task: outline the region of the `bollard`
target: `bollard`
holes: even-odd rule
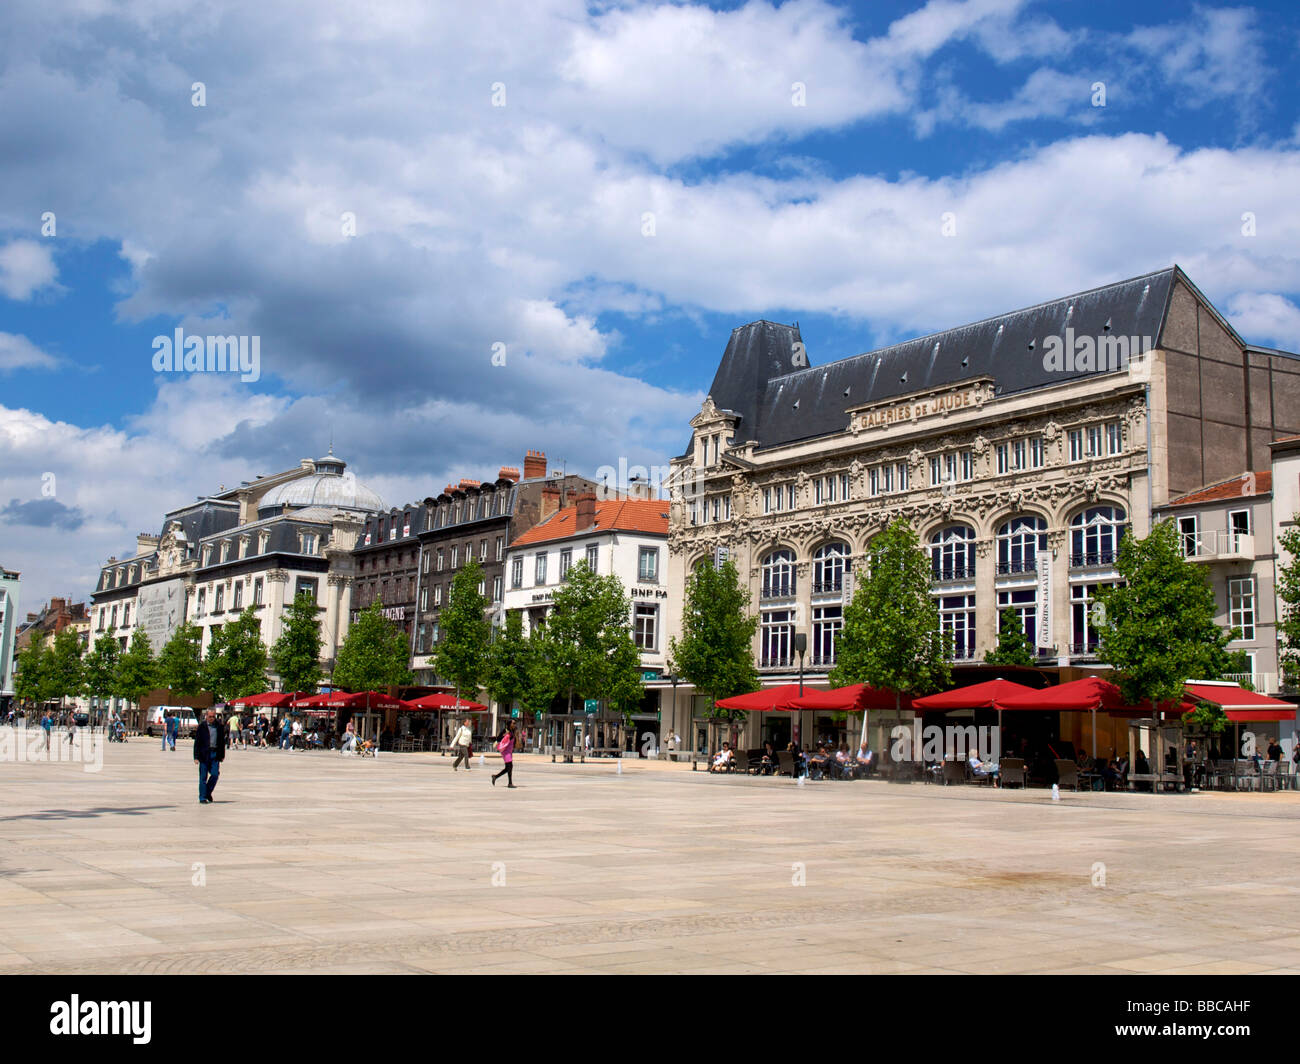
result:
[[[1059,802],[1060,798],[1059,785],[1055,783],[1052,786],[1052,801]]]
[[[621,756],[617,762],[616,774],[622,775],[622,761]]]
[[[480,768],[485,767],[485,757],[483,753],[480,753],[479,760],[479,764]]]
[[[798,775],[796,778],[796,785],[801,787],[805,786],[806,782],[806,778],[802,775]]]

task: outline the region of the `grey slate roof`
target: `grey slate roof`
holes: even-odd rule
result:
[[[1010,394],[1095,374],[1094,370],[1050,371],[1043,367],[1044,340],[1051,335],[1063,337],[1068,326],[1078,336],[1132,336],[1158,343],[1177,266],[823,365],[793,370],[794,344],[801,340],[798,327],[760,321],[734,329],[709,392],[717,407],[741,414],[734,444],[755,440],[763,448],[846,431],[849,408],[981,376],[993,377],[1000,394]]]

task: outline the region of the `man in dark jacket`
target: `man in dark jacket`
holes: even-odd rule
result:
[[[199,724],[195,734],[194,747],[194,759],[199,768],[199,803],[211,803],[213,791],[218,781],[220,764],[224,759],[226,748],[226,739],[225,728],[217,721],[215,710],[210,708],[206,711],[206,720]]]

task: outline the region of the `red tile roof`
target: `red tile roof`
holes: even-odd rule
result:
[[[1165,505],[1169,507],[1253,497],[1271,492],[1272,471],[1264,470],[1252,474],[1244,473],[1225,481],[1199,489],[1171,500]]]
[[[578,506],[566,507],[520,536],[511,546],[517,546],[549,542],[577,535],[586,535],[594,532],[621,531],[668,535],[668,500],[647,500],[615,499],[595,503],[595,525],[579,531],[575,528]]]

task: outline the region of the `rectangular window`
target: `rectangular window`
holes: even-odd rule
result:
[[[813,629],[810,649],[812,665],[835,665],[835,647],[838,634],[843,627],[842,605],[818,607],[813,608]]]
[[[1111,585],[1089,584],[1091,585],[1072,585],[1071,590],[1071,654],[1079,656],[1095,656],[1100,640],[1100,626],[1094,612],[1098,597],[1098,593]]]
[[[459,545],[453,545],[451,549],[450,562],[450,566],[453,570],[458,566],[459,552]]]
[[[786,509],[793,510],[796,508],[796,485],[792,483],[786,486],[786,500],[787,504]]]
[[[939,487],[942,481],[941,474],[941,460],[939,456],[934,456],[930,458],[930,483],[931,487]]]
[[[1229,579],[1229,626],[1241,630],[1238,638],[1252,641],[1255,637],[1255,582],[1253,576]]]
[[[638,578],[639,582],[658,583],[658,561],[659,553],[658,548],[648,547],[641,547],[639,551]]]
[[[657,628],[658,606],[653,604],[637,603],[634,609],[634,642],[638,649],[652,651],[657,650]]]
[[[849,473],[842,473],[838,475],[839,485],[839,498],[843,501],[849,500],[851,496],[850,487],[851,482]]]
[[[1106,443],[1108,455],[1117,455],[1121,454],[1123,450],[1121,428],[1121,424],[1117,421],[1106,424]]]
[[[487,546],[488,540],[485,538],[480,541],[480,546],[479,559],[481,562],[485,562],[487,558]]]
[[[518,589],[522,587],[523,579],[524,560],[521,556],[512,560],[511,573],[512,571],[511,584],[512,588]]]
[[[824,478],[817,478],[814,482],[814,505],[821,505],[825,501]]]
[[[1012,469],[1018,471],[1027,468],[1026,447],[1026,441],[1022,439],[1013,442],[1011,446],[1011,463]]]
[[[535,556],[535,585],[542,586],[546,584],[547,555],[544,553],[540,553]]]
[[[502,561],[503,557],[503,553],[504,537],[498,535],[495,542],[495,560],[498,562]]]
[[[995,449],[996,459],[996,470],[999,475],[1007,473],[1010,469],[1009,456],[1009,448],[1007,444],[998,444]]]
[[[894,489],[893,466],[889,465],[881,466],[881,487],[882,493],[891,493]]]
[[[123,608],[122,627],[130,627],[130,611],[131,607],[129,603],[123,604]]]
[[[572,564],[572,552],[571,548],[567,548],[560,551],[559,558],[559,580],[563,581],[567,580],[567,576]]]
[[[1040,437],[1034,437],[1029,440],[1029,462],[1030,468],[1039,468],[1043,467],[1045,463],[1044,450],[1044,440]]]
[[[428,610],[428,586],[421,588],[419,605],[422,612]]]
[[[220,613],[224,612],[224,585],[218,585],[215,592],[214,609],[214,613]]]
[[[430,571],[432,560],[432,553],[431,552],[423,554],[422,567],[423,575],[428,575]]]
[[[1083,429],[1071,429],[1068,434],[1069,462],[1075,462],[1083,460],[1084,456]]]
[[[242,610],[243,606],[243,592],[244,584],[241,578],[234,583],[233,600],[233,608],[236,610]]]
[[[896,477],[897,489],[900,491],[906,491],[909,487],[909,470],[906,462],[900,462],[896,464]]]
[[[763,488],[763,513],[766,514],[772,512],[772,490],[769,488]]]
[[[263,581],[260,577],[254,580],[253,591],[253,604],[259,607],[263,605]]]
[[[437,584],[434,588],[434,607],[440,607],[442,603],[442,586]]]
[[[1000,625],[1002,611],[1012,610],[1020,620],[1027,639],[1031,646],[1036,645],[1037,635],[1036,604],[1037,596],[1034,588],[998,592],[998,602],[999,614],[996,624]]]
[[[689,510],[690,524],[693,526],[698,524],[698,503],[693,501],[692,500]]]
[[[111,606],[111,617],[110,626],[114,628],[118,627],[117,621],[118,609],[117,605]],[[199,611],[198,616],[202,616],[203,596],[202,591],[200,591],[199,600]]]
[[[961,478],[964,482],[974,479],[973,462],[974,455],[973,451],[968,450],[961,452],[960,461]]]
[[[1199,540],[1198,517],[1194,515],[1178,518],[1178,528],[1183,557],[1194,557],[1198,554],[1199,548],[1198,544]]]
[[[956,595],[939,597],[940,631],[951,635],[951,652],[954,660],[967,660],[974,657],[975,647],[975,595]]]
[[[873,497],[878,496],[881,492],[879,467],[872,467],[869,471],[869,494]]]
[[[792,661],[793,610],[774,610],[762,612],[760,634],[760,665],[764,667],[778,667],[789,666]]]
[[[721,504],[721,499],[716,497],[712,501],[712,520],[715,524],[720,520]]]
[[[593,574],[598,571],[598,557],[599,549],[597,544],[591,544],[586,547],[586,564]]]
[[[1097,425],[1087,426],[1087,442],[1086,455],[1089,457],[1100,457],[1103,453],[1103,445],[1102,426]]]
[[[317,581],[313,579],[298,578],[295,589],[295,599],[300,595],[306,594],[313,602],[317,602]]]
[[[440,573],[444,568],[444,550],[440,546],[437,550],[437,561],[436,568]]]
[[[724,520],[730,521],[732,514],[731,499],[729,495],[724,497],[723,502],[723,508]]]
[[[493,578],[493,591],[492,602],[499,603],[502,599],[502,577],[498,575]]]

